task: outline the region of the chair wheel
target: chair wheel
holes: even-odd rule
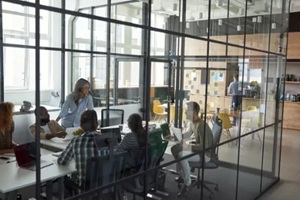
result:
[[[209,194],[209,198],[212,199],[215,197],[211,194],[210,196]]]

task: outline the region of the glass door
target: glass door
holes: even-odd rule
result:
[[[114,81],[111,82],[113,83],[111,86],[112,90],[110,95],[111,99],[111,105],[115,105],[140,104],[141,95],[143,94],[143,87],[139,87],[144,84],[143,78],[141,76],[141,58],[115,58],[115,66]]]

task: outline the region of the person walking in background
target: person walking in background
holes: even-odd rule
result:
[[[0,155],[6,153],[12,153],[13,151],[13,146],[15,146],[15,145],[12,139],[12,135],[14,131],[13,111],[14,106],[12,103],[8,102],[0,102]]]
[[[90,83],[86,80],[82,78],[81,78],[76,82],[74,91],[66,97],[66,100],[62,107],[61,111],[59,115],[56,120],[57,122],[61,119],[62,119],[62,123],[61,121],[62,126],[66,128],[71,127],[79,127],[80,125],[80,118],[82,113],[86,110],[93,110],[94,108],[92,96],[91,96],[89,91],[90,87]]]
[[[229,94],[233,96],[232,97],[231,109],[236,110],[240,109],[241,99],[241,93],[239,89],[238,75],[237,74],[233,76],[233,81],[229,84],[228,91]],[[236,117],[233,117],[233,125],[236,126]]]
[[[45,107],[41,106],[40,109],[40,121],[41,125],[40,130],[40,138],[43,139],[48,139],[48,140],[54,137],[58,137],[63,138],[66,136],[65,128],[64,128],[58,124],[55,120],[50,120],[50,117],[48,111]],[[36,124],[32,124],[29,129],[34,138],[36,133],[35,130]],[[35,110],[35,116],[36,114],[36,108]]]

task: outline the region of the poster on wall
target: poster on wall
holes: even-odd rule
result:
[[[213,76],[213,81],[219,82],[223,82],[224,80],[224,74],[221,72],[215,72]]]

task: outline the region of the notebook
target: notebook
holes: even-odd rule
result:
[[[19,167],[31,170],[36,170],[36,146],[35,142],[30,142],[32,143],[28,143],[20,145],[14,147],[14,150],[17,162],[19,166]],[[45,167],[53,164],[53,162],[45,161],[41,159],[40,162],[41,169]]]
[[[182,141],[182,132],[181,128],[178,128],[171,126],[172,131],[175,136],[176,137],[178,141]]]

